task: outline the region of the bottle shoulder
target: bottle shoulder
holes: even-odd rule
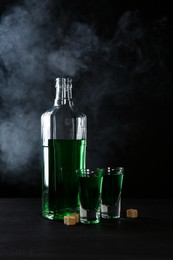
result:
[[[48,117],[52,115],[54,110],[54,107],[51,108],[46,111],[41,115],[41,119],[46,118],[44,117]]]
[[[77,107],[73,106],[72,105],[71,110],[77,117],[84,117],[82,118],[86,117],[86,114],[85,114],[78,109]]]
[[[44,118],[50,117],[56,115],[58,116],[58,114],[62,114],[65,113],[63,114],[69,113],[73,116],[77,117],[86,118],[87,116],[77,108],[75,106],[63,105],[56,105],[58,106],[54,106],[48,110],[44,112],[41,116],[42,120]]]

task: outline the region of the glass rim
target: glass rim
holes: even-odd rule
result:
[[[76,172],[77,175],[82,177],[87,176],[93,177],[95,176],[99,176],[101,175],[102,177],[103,173],[103,170],[101,169],[94,169],[84,168],[82,169],[77,169]]]
[[[104,175],[112,175],[110,174],[114,175],[118,175],[122,174],[123,176],[124,172],[124,167],[119,166],[117,167],[111,167],[99,168],[97,168],[101,170],[102,169]]]

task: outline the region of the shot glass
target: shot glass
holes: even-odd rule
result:
[[[80,169],[82,170],[77,170],[77,173],[79,181],[79,189],[80,209],[80,222],[86,224],[95,224],[100,222],[100,217],[101,197],[102,185],[103,175],[103,171],[101,170],[97,170],[93,171],[89,169]]]
[[[115,168],[108,167],[107,169],[104,169],[103,178],[102,190],[101,203],[101,217],[109,219],[114,218],[120,218],[121,210],[121,196],[123,180],[124,173],[124,169],[123,167],[119,167]]]

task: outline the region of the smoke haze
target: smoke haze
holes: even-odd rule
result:
[[[52,80],[53,86],[48,87],[54,87],[54,81],[57,76],[62,75],[75,76],[79,71],[87,69],[87,60],[97,44],[97,38],[86,24],[73,23],[67,34],[63,35],[63,28],[59,28],[57,22],[52,21],[50,7],[52,2],[44,0],[40,2],[36,1],[25,1],[23,5],[14,7],[6,14],[2,18],[0,28],[1,43],[0,47],[1,69],[0,71],[1,75],[0,89],[1,99],[1,122],[0,135],[2,141],[0,145],[1,151],[1,159],[4,165],[4,172],[12,171],[17,172],[23,171],[28,166],[33,155],[39,148],[40,130],[39,132],[40,122],[40,112],[43,112],[43,104],[50,105],[47,97],[51,91],[45,87],[47,83]],[[43,89],[46,88],[47,93]]]
[[[74,80],[74,90],[76,105],[82,109],[88,116],[88,149],[87,162],[89,167],[107,166],[111,164],[121,164],[127,167],[133,167],[129,161],[135,162],[137,153],[135,148],[147,134],[151,143],[152,136],[148,135],[150,126],[156,129],[163,117],[162,111],[165,98],[169,107],[171,101],[169,97],[172,92],[171,83],[172,79],[170,61],[170,40],[172,33],[166,25],[166,17],[146,24],[139,11],[126,11],[119,18],[116,24],[112,25],[113,29],[112,37],[101,37],[97,31],[95,26],[88,22],[75,19],[70,12],[66,13],[62,1],[55,5],[54,1],[46,0],[39,1],[33,0],[26,0],[19,4],[11,6],[1,17],[0,30],[0,143],[1,180],[9,181],[17,176],[27,183],[39,181],[41,171],[40,160],[40,117],[43,112],[52,106],[55,92],[54,86],[56,76],[71,76]],[[57,7],[57,13],[53,10]],[[156,110],[154,105],[158,105]]]

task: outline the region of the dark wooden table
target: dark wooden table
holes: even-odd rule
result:
[[[169,260],[173,260],[173,200],[147,199],[122,199],[122,217],[118,220],[101,220],[100,224],[90,225],[78,224],[74,226],[67,226],[59,221],[50,221],[41,217],[41,199],[37,198],[0,198],[0,260],[17,259],[43,259],[78,259],[83,260],[87,259],[144,260]],[[139,211],[139,218],[135,219],[127,219],[125,216],[125,210],[128,208],[137,208]]]

